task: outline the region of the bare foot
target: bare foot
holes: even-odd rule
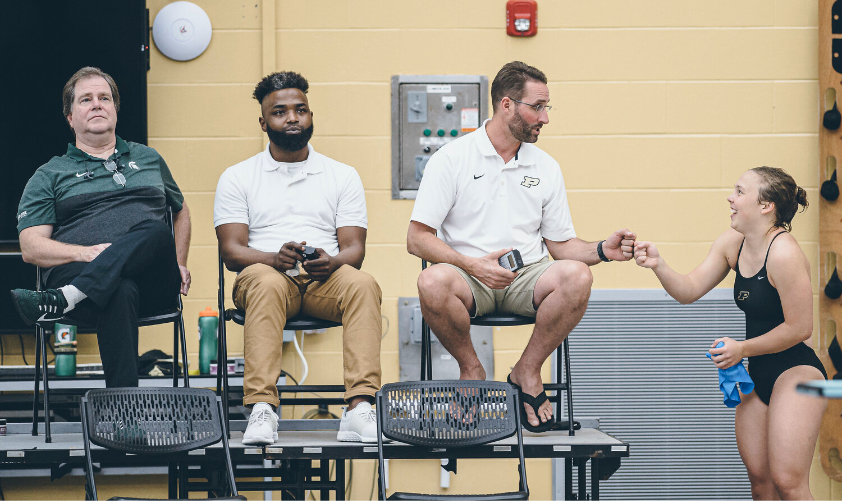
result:
[[[539,371],[529,374],[521,373],[517,364],[513,369],[511,375],[511,381],[521,387],[523,392],[531,396],[535,397],[543,391],[543,385]],[[526,410],[528,422],[533,426],[538,426],[542,423],[552,420],[553,416],[552,405],[549,400],[543,403],[539,408],[538,416],[536,416],[531,406],[525,403],[523,404]]]

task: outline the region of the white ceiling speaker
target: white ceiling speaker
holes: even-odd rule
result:
[[[168,58],[178,61],[186,61],[194,59],[203,53],[210,43],[212,32],[212,27],[210,19],[204,10],[196,4],[186,1],[177,1],[167,5],[158,12],[153,23],[153,37],[156,47]]]

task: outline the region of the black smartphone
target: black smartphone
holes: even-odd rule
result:
[[[308,246],[305,245],[303,251],[298,251],[299,253],[305,261],[318,259],[319,255],[314,247]]]
[[[504,268],[510,271],[514,272],[524,267],[520,252],[516,249],[511,250],[499,258],[498,263]]]

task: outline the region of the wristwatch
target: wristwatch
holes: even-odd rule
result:
[[[602,247],[605,240],[601,240],[597,245],[597,252],[599,259],[603,262],[608,262],[612,261],[612,260],[606,257],[603,251]]]

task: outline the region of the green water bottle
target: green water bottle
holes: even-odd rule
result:
[[[199,313],[198,329],[199,337],[199,370],[200,374],[210,374],[210,361],[217,358],[217,348],[218,312],[207,306],[205,310]]]
[[[55,331],[55,372],[56,376],[72,377],[76,375],[76,357],[77,351],[76,332],[77,334],[76,326],[63,324],[59,323],[55,323],[54,327]]]

